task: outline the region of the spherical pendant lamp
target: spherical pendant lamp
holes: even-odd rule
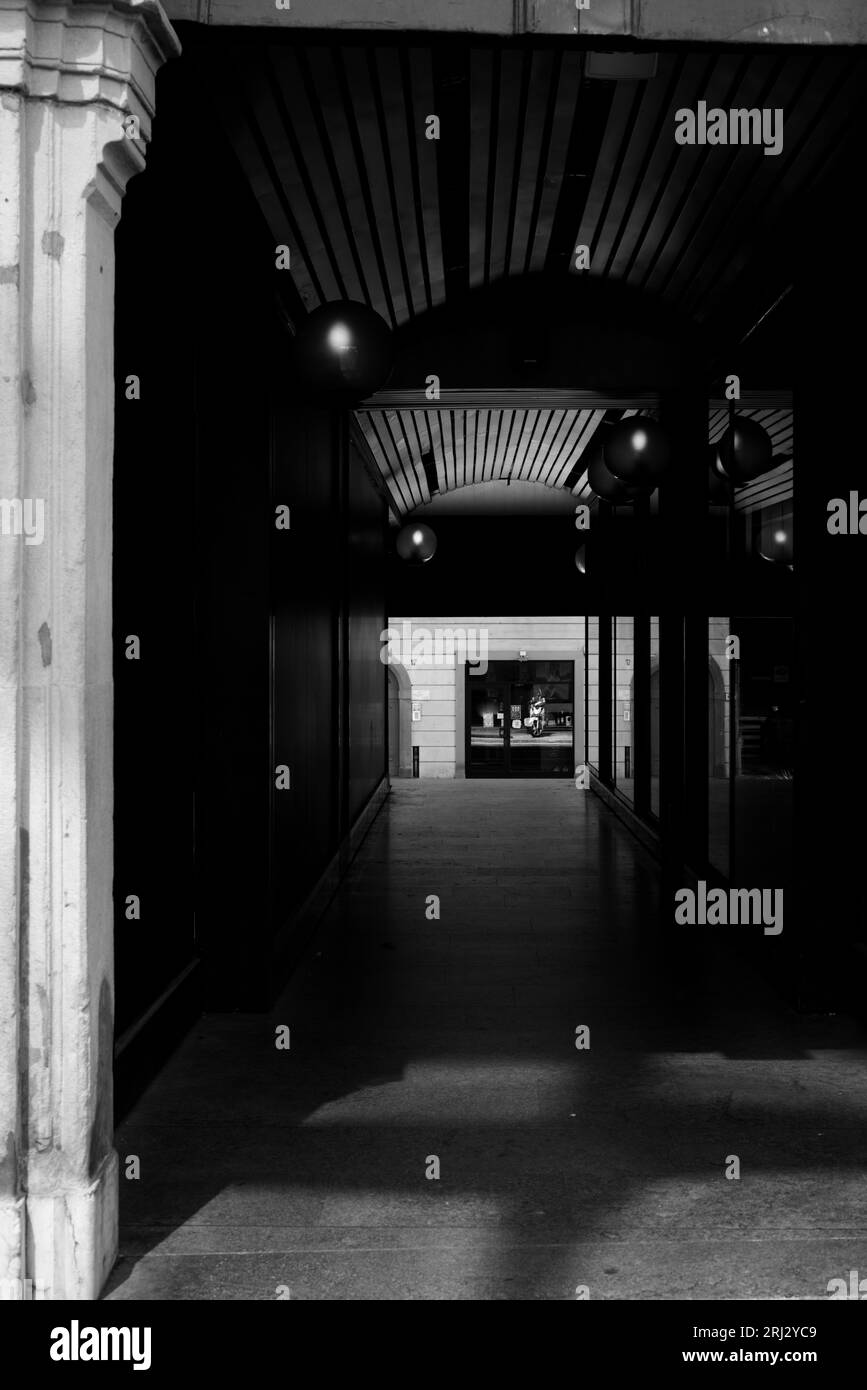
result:
[[[396,539],[397,554],[406,562],[412,564],[424,564],[432,558],[437,548],[437,539],[432,529],[425,525],[417,522],[408,524],[401,529]]]
[[[636,497],[649,494],[654,488],[643,486],[629,486],[613,475],[604,462],[602,445],[591,447],[594,451],[588,465],[587,476],[588,484],[596,496],[602,500],[622,505],[631,503]]]
[[[636,485],[653,488],[664,477],[671,464],[671,448],[667,432],[656,420],[636,416],[621,421],[610,430],[605,440],[603,450],[604,464],[614,476],[628,485]]]
[[[755,420],[737,415],[718,443],[719,468],[737,486],[748,482],[771,470],[774,466],[772,441],[764,429]]]
[[[337,301],[318,306],[302,323],[292,345],[292,359],[299,382],[317,397],[340,403],[361,400],[382,388],[391,374],[394,362],[394,348],[391,329],[378,314],[367,306],[349,301]]]
[[[793,529],[791,516],[770,523],[763,527],[759,537],[757,549],[762,558],[776,564],[791,566],[793,562]]]

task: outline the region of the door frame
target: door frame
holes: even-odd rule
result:
[[[476,677],[471,674],[471,663],[464,662],[464,681],[457,681],[457,688],[462,697],[459,703],[463,708],[456,708],[456,715],[464,724],[464,762],[463,773],[466,778],[496,778],[520,780],[567,780],[561,775],[553,775],[544,771],[514,771],[507,766],[489,771],[471,768],[471,719],[470,686],[472,680],[477,679],[479,684],[486,683],[503,685],[509,695],[514,683],[513,679],[500,679],[485,672]],[[528,652],[527,662],[546,661],[558,661],[572,665],[573,704],[572,745],[572,764],[571,777],[584,760],[584,650],[585,637],[580,648],[570,653],[547,650]],[[504,752],[507,763],[510,746],[511,725],[509,721],[508,736],[504,738]],[[505,654],[501,657],[494,657],[489,665],[510,660]]]

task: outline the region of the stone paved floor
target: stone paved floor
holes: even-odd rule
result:
[[[112,1299],[293,1299],[572,1300],[582,1285],[593,1299],[815,1299],[827,1297],[827,1281],[867,1267],[867,1208],[864,1175],[867,1097],[864,1035],[847,1019],[802,1019],[789,1012],[715,942],[709,952],[693,937],[666,963],[652,947],[657,885],[653,863],[598,800],[563,781],[400,782],[374,825],[324,926],[272,1017],[212,1016],[202,1020],[117,1135],[119,1154],[141,1156],[141,1180],[122,1181],[122,1254],[105,1295]],[[273,1046],[279,1024],[291,1027],[290,1051]],[[723,1176],[729,1154],[740,1157],[741,1180]],[[575,1048],[577,1026],[590,1025],[590,1050]],[[429,894],[440,895],[440,920],[424,915]],[[686,970],[694,982],[686,997],[672,981]],[[432,1155],[439,1159],[440,1179],[425,1177]]]

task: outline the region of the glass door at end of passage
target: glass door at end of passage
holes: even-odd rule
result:
[[[473,776],[564,777],[573,775],[574,749],[574,664],[547,662],[529,663],[491,663],[495,668],[479,678],[467,670],[466,701],[467,712],[466,743],[467,774]]]
[[[469,718],[468,722],[469,730],[468,767],[478,772],[504,772],[507,765],[507,707],[508,685],[501,681],[485,681],[472,676],[469,683],[468,702]]]
[[[574,724],[574,678],[563,678],[558,669],[555,676],[545,666],[537,668],[511,684],[510,698],[512,714],[508,739],[507,764],[512,775],[571,776],[573,772]]]

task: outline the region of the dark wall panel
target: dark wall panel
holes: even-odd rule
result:
[[[169,306],[178,307],[177,275],[158,243],[150,256],[141,256],[149,219],[138,215],[144,180],[134,180],[130,192],[127,215],[118,232],[113,580],[114,638],[116,1031],[121,1036],[166,988],[195,954],[193,895],[195,697],[193,633],[195,545],[191,535],[195,505],[194,449],[195,427],[191,409],[177,405],[192,399],[196,365],[187,323],[167,339],[161,331]],[[127,897],[140,899],[140,920],[127,916]],[[140,399],[127,399],[127,379],[136,375]],[[139,659],[127,658],[129,637],[140,641]],[[151,186],[157,186],[162,172],[158,164]]]
[[[193,887],[195,754],[197,735],[194,628],[196,576],[195,501],[196,424],[194,406],[197,357],[194,302],[189,292],[182,221],[177,239],[158,234],[167,212],[183,194],[179,152],[171,142],[154,138],[146,174],[131,181],[116,234],[115,334],[115,418],[113,560],[116,1036],[123,1037],[197,956]],[[164,132],[170,122],[177,84],[168,78],[161,85],[166,107],[158,128]],[[140,921],[126,916],[129,895],[140,898]],[[127,638],[140,639],[140,659],[127,659]]]
[[[349,527],[348,607],[349,741],[349,816],[351,821],[359,814],[387,770],[386,727],[385,713],[387,669],[380,659],[382,645],[380,636],[386,625],[384,590],[385,572],[385,507],[369,482],[357,448],[350,444],[348,479]]]
[[[114,518],[117,1035],[154,1013],[146,1029],[175,1038],[199,1008],[266,1008],[280,982],[275,934],[306,899],[338,849],[340,837],[381,779],[385,761],[385,669],[377,659],[384,622],[383,509],[360,464],[350,471],[347,417],[339,410],[297,408],[288,399],[290,332],[277,301],[281,282],[266,226],[217,127],[192,165],[179,131],[189,129],[199,98],[188,68],[166,68],[146,175],[131,182],[118,235],[116,363],[117,409]],[[118,1070],[121,1110],[160,1058],[146,1040],[128,1086]],[[190,967],[197,989],[184,988],[183,1008],[167,992]],[[290,530],[276,531],[274,506],[291,508]],[[141,901],[141,920],[125,917],[126,898],[134,893]],[[128,635],[141,638],[141,661],[126,660]],[[278,763],[290,767],[290,789],[274,785]],[[140,400],[126,399],[127,377],[138,377]],[[170,1031],[158,1023],[173,1013]]]
[[[290,790],[273,789],[272,881],[274,926],[279,930],[301,906],[334,856],[341,840],[385,774],[385,668],[379,658],[381,632],[385,625],[384,572],[384,508],[354,450],[350,458],[346,417],[341,412],[283,406],[274,413],[272,505],[290,508],[290,530],[275,531],[272,543],[273,683],[273,763],[290,768]]]
[[[203,960],[203,1000],[212,1006],[239,1007],[255,996],[268,929],[268,515],[270,377],[287,338],[273,310],[273,260],[254,204],[216,130],[192,164],[177,131],[188,129],[195,98],[183,67],[171,65],[161,74],[157,118],[146,174],[131,182],[117,234],[115,515],[114,519],[116,943],[118,1035],[144,1015],[190,962]],[[123,639],[132,632],[141,637],[141,661],[126,660]],[[124,918],[126,894],[141,895],[141,923]],[[140,400],[127,400],[126,381],[134,373],[140,380]]]
[[[196,710],[191,743],[197,742],[196,910],[207,971],[208,1002],[214,1007],[245,1007],[256,1001],[263,948],[268,929],[268,757],[269,633],[268,624],[269,444],[267,371],[269,337],[255,278],[243,273],[250,260],[241,258],[238,270],[221,292],[219,304],[202,306],[197,395],[197,487],[198,587],[196,609]],[[257,344],[259,348],[242,354],[226,350],[228,342]]]
[[[339,506],[339,418],[328,411],[281,410],[275,418],[273,453],[273,505],[290,507],[290,530],[274,532],[272,597],[273,617],[273,762],[290,768],[290,790],[278,790],[272,777],[273,832],[272,851],[273,910],[277,927],[301,904],[334,853],[338,842],[339,734],[339,691],[337,682],[342,546]]]

